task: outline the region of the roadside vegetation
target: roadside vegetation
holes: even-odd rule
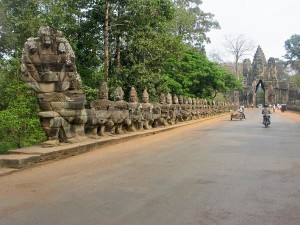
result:
[[[53,1],[37,0],[0,0],[0,13],[2,17],[0,21],[0,137],[0,153],[9,149],[32,145],[45,140],[45,135],[41,128],[37,114],[39,110],[34,93],[27,89],[26,85],[22,80],[20,69],[20,60],[22,52],[22,47],[27,38],[37,36],[37,31],[40,26],[48,26],[61,30],[72,46],[75,52],[77,69],[81,76],[88,101],[96,98],[102,81],[107,81],[109,85],[111,94],[116,86],[120,85],[127,96],[132,85],[136,87],[139,95],[147,87],[152,102],[157,100],[161,92],[204,98],[211,100],[221,99],[226,101],[226,94],[241,88],[241,82],[238,76],[217,63],[209,60],[206,55],[204,44],[210,42],[207,33],[213,29],[220,29],[219,24],[211,13],[202,11],[201,6],[202,0],[95,0],[57,0]]]

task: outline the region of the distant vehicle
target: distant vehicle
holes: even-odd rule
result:
[[[261,104],[256,105],[259,107],[257,108],[262,108],[264,106]]]
[[[285,104],[281,104],[281,109],[280,107],[281,111],[282,112],[288,111],[287,110],[287,105]]]

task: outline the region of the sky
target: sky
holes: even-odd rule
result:
[[[282,59],[286,52],[284,46],[284,42],[294,34],[300,34],[300,15],[299,11],[300,7],[300,0],[203,0],[201,9],[205,12],[209,12],[215,15],[214,17],[219,23],[222,28],[218,30],[214,29],[207,34],[211,40],[211,44],[206,44],[206,51],[208,55],[212,52],[217,52],[228,61],[233,61],[233,57],[227,54],[224,47],[224,36],[242,34],[252,40],[256,46],[260,45],[267,59],[273,57]],[[249,58],[252,62],[255,51],[244,58]]]

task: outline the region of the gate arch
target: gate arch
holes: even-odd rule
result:
[[[256,106],[258,106],[260,104],[265,105],[265,89],[264,84],[261,79],[260,81],[259,79],[259,81],[256,86]]]

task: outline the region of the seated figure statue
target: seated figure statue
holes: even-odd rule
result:
[[[111,134],[119,134],[123,133],[123,125],[126,125],[128,128],[131,124],[131,122],[129,116],[129,107],[128,102],[127,102],[123,100],[124,96],[124,93],[121,87],[119,86],[115,89],[114,96],[115,99],[112,105],[112,112],[111,119],[112,117],[113,126],[111,130]]]
[[[103,136],[105,133],[107,127],[112,127],[113,123],[111,118],[112,112],[112,106],[113,102],[108,99],[108,90],[109,92],[108,86],[106,82],[103,82],[100,88],[99,99],[93,100],[90,104],[90,109],[88,112],[88,120],[86,126],[87,133],[91,132],[92,136],[96,135]]]
[[[152,126],[155,127],[157,127],[161,125],[161,104],[158,102],[153,102],[153,122]]]
[[[178,101],[178,98],[176,94],[174,94],[172,100],[173,102],[171,106],[170,107],[170,122],[171,124],[175,124],[179,122],[180,120],[181,122],[181,110],[180,105]]]
[[[84,106],[86,102],[86,98],[81,87],[81,80],[76,68],[75,61],[75,55],[68,41],[63,37],[61,32],[48,27],[41,27],[38,32],[38,37],[27,39],[23,48],[21,69],[25,79],[29,83],[29,87],[36,93],[39,106],[41,110],[39,114],[40,120],[48,140],[42,144],[45,148],[57,145],[61,142],[77,142],[84,134],[84,127],[87,120],[87,114]]]
[[[142,130],[143,129],[142,118],[142,104],[137,101],[137,93],[134,87],[132,87],[130,91],[128,107],[129,107],[129,116],[131,123],[130,127],[129,128],[130,131]]]
[[[181,110],[183,121],[187,121],[190,120],[191,116],[191,110],[188,99],[189,98],[180,96],[179,101],[181,105],[181,109],[183,110]]]
[[[165,94],[163,92],[160,96],[161,111],[161,115],[160,124],[164,126],[167,126],[168,124],[169,118],[170,120],[169,110],[169,106],[170,100],[168,100],[169,103],[166,102],[167,99]]]
[[[142,105],[142,113],[143,125],[144,129],[148,129],[147,130],[152,128],[153,120],[153,103],[152,105],[149,101],[149,95],[147,91],[147,89],[145,89],[143,93],[143,97],[142,98],[143,102],[141,103]]]
[[[193,120],[200,118],[198,116],[198,112],[196,98],[192,98],[192,110],[191,111],[192,119],[195,119]]]

